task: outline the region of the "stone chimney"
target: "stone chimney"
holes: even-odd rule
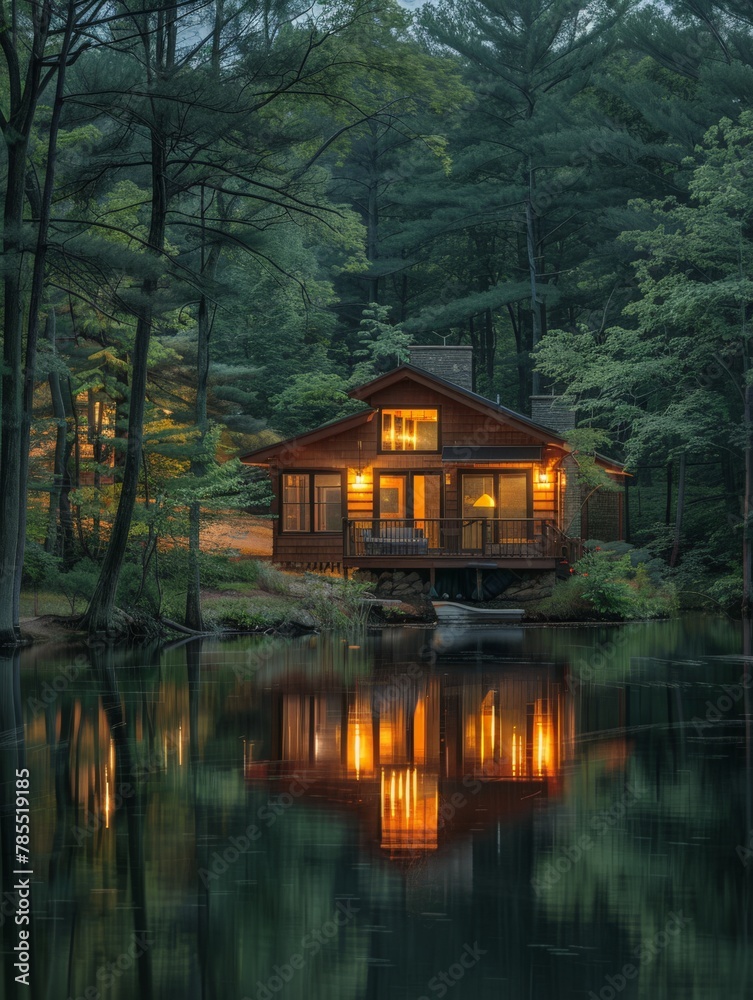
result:
[[[531,397],[531,419],[535,422],[560,434],[564,434],[566,431],[574,429],[576,425],[576,412],[568,408],[561,402],[561,397],[550,395],[536,395]]]
[[[417,368],[421,368],[438,377],[455,384],[464,389],[473,391],[473,350],[471,346],[435,346],[413,345],[409,347],[410,357],[410,364]]]

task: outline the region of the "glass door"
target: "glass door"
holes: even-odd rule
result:
[[[464,550],[481,551],[484,542],[498,544],[527,539],[530,533],[532,504],[531,495],[531,473],[527,470],[492,471],[485,474],[469,474],[462,477],[462,503],[463,531],[462,542]],[[485,525],[484,521],[492,522]]]
[[[411,490],[411,515],[415,520],[415,528],[423,531],[423,536],[428,539],[428,548],[439,548],[440,544],[439,537],[441,510],[441,475],[433,473],[414,473],[412,477]]]
[[[382,473],[379,477],[378,499],[379,503],[379,518],[393,520],[403,519],[407,518],[407,474],[392,475],[386,475]]]
[[[463,475],[462,480],[462,506],[461,511],[463,519],[462,538],[462,546],[464,550],[482,550],[484,534],[484,521],[496,517],[496,486],[494,473],[484,475]]]
[[[428,548],[440,548],[439,533],[441,510],[441,474],[437,473],[379,473],[377,490],[379,519],[403,523],[394,527],[394,531],[401,529],[415,533],[415,537],[428,539]]]
[[[496,517],[508,519],[525,519],[530,516],[529,493],[529,474],[524,471],[503,473],[498,474],[497,509]]]

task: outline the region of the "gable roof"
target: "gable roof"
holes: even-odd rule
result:
[[[567,453],[573,450],[561,434],[523,415],[470,390],[464,388],[420,368],[406,363],[347,392],[351,398],[366,401],[374,394],[401,381],[410,380],[431,389],[440,388],[443,394],[488,415],[501,419],[542,442],[558,445]],[[315,429],[261,448],[241,456],[241,461],[248,464],[264,464],[281,452],[287,450],[293,453],[301,447],[348,430],[371,421],[378,410],[372,407],[368,407],[356,413],[327,423]],[[624,464],[596,453],[595,458],[614,473],[624,474]]]
[[[241,457],[241,462],[249,464],[262,464],[280,452],[286,450],[293,452],[302,447],[327,437],[344,432],[372,420],[377,411],[372,408],[367,407],[362,410],[319,426],[313,430],[254,450]]]
[[[478,410],[498,418],[503,418],[523,431],[546,442],[560,444],[567,450],[567,442],[560,434],[515,411],[435,375],[425,370],[406,363],[352,390],[348,394],[354,398],[365,400],[373,394],[402,380],[409,379],[430,388],[441,387],[444,394]]]

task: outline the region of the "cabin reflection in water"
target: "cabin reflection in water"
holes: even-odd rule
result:
[[[267,745],[245,761],[248,781],[268,779],[270,757],[280,778],[303,772],[316,781],[318,797],[359,810],[367,835],[391,855],[434,850],[453,833],[480,827],[531,808],[536,797],[558,791],[563,764],[573,743],[574,713],[563,682],[563,668],[552,664],[510,663],[491,671],[473,672],[449,668],[440,675],[391,674],[364,681],[340,692],[303,690],[301,682],[269,693],[271,726]]]

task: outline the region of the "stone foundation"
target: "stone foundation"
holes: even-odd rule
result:
[[[409,603],[420,597],[428,597],[431,587],[428,570],[414,571],[395,571],[371,572],[367,570],[357,570],[353,578],[367,584],[374,596],[403,600]],[[555,583],[555,571],[527,570],[516,571],[517,578],[495,600],[512,601],[517,603],[539,600],[550,596]]]
[[[540,600],[551,596],[555,581],[555,571],[544,572],[540,571],[520,571],[521,580],[512,584],[500,595],[500,599],[506,600],[513,600],[517,603]]]
[[[379,573],[374,573],[367,570],[358,570],[354,575],[354,579],[368,584],[376,596],[407,600],[422,596],[428,596],[431,587],[428,571],[386,571]]]

